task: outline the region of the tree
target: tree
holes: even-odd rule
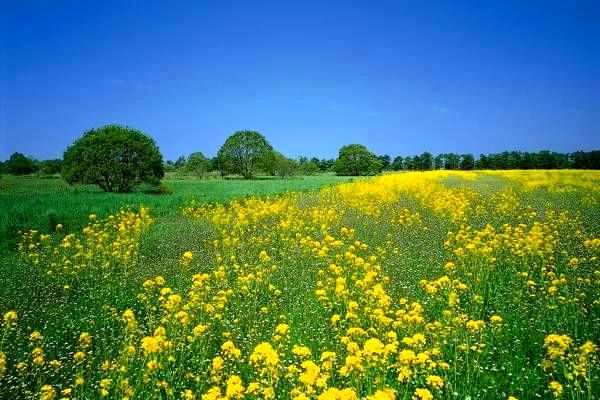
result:
[[[174,167],[177,169],[182,168],[186,166],[187,161],[185,157],[186,156],[179,156],[176,161],[175,160]]]
[[[431,170],[433,167],[433,158],[432,154],[428,152],[424,152],[419,156],[420,163],[418,167],[419,170],[426,170],[424,171]]]
[[[158,185],[164,174],[161,154],[156,144],[152,138],[135,129],[117,125],[108,125],[85,132],[82,137],[78,139],[65,151],[62,174],[66,181],[71,184],[79,183],[97,185],[105,191],[114,192],[130,192],[137,184],[144,183]]]
[[[398,157],[395,157],[391,165],[391,166],[394,171],[398,171],[404,169],[403,161],[403,157],[400,156],[396,156]]]
[[[203,176],[210,170],[210,166],[211,162],[202,152],[194,152],[189,156],[185,165],[186,170],[195,174],[199,176]]]
[[[41,172],[44,174],[49,175],[59,174],[61,173],[63,161],[60,159],[52,159],[50,160],[46,160],[42,161],[39,163]]]
[[[36,165],[32,160],[21,153],[15,152],[10,157],[5,164],[5,169],[7,173],[15,175],[23,175],[30,174],[36,171]]]
[[[221,148],[218,153],[219,163],[219,168],[228,173],[236,173],[241,175],[246,179],[251,179],[261,159],[268,152],[273,150],[272,146],[268,143],[264,136],[257,132],[244,130],[236,132],[227,139]]]
[[[257,168],[264,172],[266,174],[272,176],[276,176],[277,172],[278,163],[281,158],[286,158],[281,154],[275,150],[271,150],[265,152],[260,158],[257,163]]]
[[[342,147],[339,151],[339,156],[335,163],[334,169],[338,175],[348,175],[352,176],[367,175],[372,175],[378,173],[381,169],[381,163],[376,159],[378,158],[364,146],[359,144],[351,144]]]
[[[474,158],[472,154],[463,154],[461,157],[460,165],[460,169],[463,170],[472,170],[474,169],[475,163]]]
[[[408,156],[404,158],[404,169],[409,170],[413,170],[414,168],[414,161],[412,157],[410,156]]]
[[[310,162],[305,163],[300,166],[300,169],[303,175],[311,176],[316,174],[319,172],[319,168],[318,164],[312,161],[308,161]]]
[[[275,161],[276,165],[276,174],[283,179],[284,178],[292,175],[296,172],[297,166],[295,161],[287,158],[280,153],[277,152]]]
[[[448,153],[444,155],[445,161],[444,169],[449,170],[455,170],[459,169],[460,157],[458,154],[452,153]]]
[[[438,154],[434,159],[434,169],[437,170],[443,169],[445,164],[445,154]]]
[[[335,160],[333,159],[321,159],[318,164],[321,171],[327,171],[332,170],[335,164]]]
[[[388,155],[386,154],[384,155],[376,157],[381,164],[381,169],[384,170],[388,170],[390,169],[391,161],[391,157]]]

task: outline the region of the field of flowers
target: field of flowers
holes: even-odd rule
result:
[[[475,399],[600,398],[600,173],[588,171],[437,172],[386,175],[306,192],[212,204],[192,201],[181,205],[180,215],[166,235],[148,208],[123,209],[110,216],[89,216],[89,225],[77,234],[63,234],[59,224],[53,232],[22,231],[16,268],[26,271],[17,296],[2,310],[0,353],[0,398],[65,399],[294,399],[298,400]],[[167,254],[175,252],[177,261],[169,264]]]

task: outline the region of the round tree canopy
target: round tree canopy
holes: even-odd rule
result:
[[[130,192],[137,184],[144,183],[157,185],[164,174],[162,163],[162,157],[156,144],[152,138],[135,129],[117,125],[107,125],[102,127],[88,131],[79,139],[74,142],[64,153],[63,176],[68,183],[96,184],[105,191],[116,192]]]

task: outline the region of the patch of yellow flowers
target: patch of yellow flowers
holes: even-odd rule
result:
[[[141,206],[138,212],[128,209],[122,209],[117,213],[101,220],[94,214],[89,215],[89,224],[78,234],[70,234],[61,236],[62,225],[57,225],[57,234],[42,234],[36,230],[31,230],[21,233],[21,239],[18,248],[22,258],[29,264],[37,268],[43,268],[46,275],[67,283],[79,280],[83,278],[94,279],[117,272],[124,272],[136,266],[138,259],[141,232],[153,222],[148,208]]]
[[[569,193],[561,185],[597,195],[598,174],[587,173],[579,184],[571,172],[470,172],[442,172],[388,175],[344,184],[307,194],[287,194],[272,198],[254,198],[215,205],[192,202],[182,208],[183,216],[209,222],[216,233],[208,245],[213,253],[210,272],[192,273],[187,290],[174,290],[161,275],[145,279],[135,305],[121,310],[118,320],[122,334],[116,355],[103,360],[90,335],[83,331],[69,361],[54,367],[71,369],[72,379],[59,385],[45,378],[33,392],[41,399],[68,398],[166,398],[213,400],[247,399],[386,400],[403,399],[426,400],[471,395],[513,399],[534,394],[509,382],[498,392],[489,378],[496,368],[495,359],[525,318],[545,318],[549,322],[543,337],[529,338],[542,366],[543,396],[584,398],[598,385],[598,337],[576,337],[577,325],[564,324],[564,317],[591,318],[598,327],[600,275],[597,259],[600,239],[585,233],[577,214],[551,206],[535,211],[521,191],[545,190],[555,194]],[[92,220],[81,236],[66,236],[56,246],[33,231],[24,234],[20,249],[25,259],[52,274],[74,274],[79,270],[134,266],[141,232],[151,221],[146,208],[138,213],[124,211],[104,221]],[[438,225],[448,228],[443,245],[445,262],[430,276],[420,276],[418,294],[390,290],[393,280],[386,268],[399,251],[393,235],[425,235]],[[516,186],[485,193],[472,186],[487,176],[500,177]],[[32,332],[32,364],[46,365],[40,332]],[[374,244],[363,238],[375,227],[390,234]],[[18,320],[15,312],[4,315],[4,331],[14,330]],[[180,263],[187,272],[196,256],[188,250],[180,255]],[[315,332],[307,330],[302,324],[312,317],[322,322]],[[10,368],[5,353],[0,351],[0,377]],[[461,179],[462,185],[448,188],[444,183],[448,178]],[[302,285],[301,298],[294,298],[295,285]],[[512,309],[523,303],[521,315]],[[486,385],[494,393],[480,391]]]

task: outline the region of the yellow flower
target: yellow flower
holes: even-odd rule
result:
[[[193,332],[194,336],[199,337],[197,336],[201,336],[208,328],[208,325],[200,324],[195,327],[194,326]]]
[[[147,353],[153,353],[161,351],[161,347],[164,341],[163,337],[161,336],[147,336],[149,337],[144,337],[141,342],[141,346],[143,350]]]
[[[271,344],[266,342],[263,342],[256,346],[253,352],[250,357],[250,362],[256,365],[263,363],[268,367],[272,368],[277,367],[279,361],[279,357],[277,353],[273,348]]]
[[[232,341],[226,341],[221,347],[222,353],[233,358],[238,358],[241,356],[241,352],[235,345]]]
[[[10,328],[11,328],[15,327],[18,319],[18,314],[14,311],[9,311],[4,314],[3,320],[4,320],[5,327]]]
[[[550,334],[545,338],[544,343],[545,347],[547,347],[547,352],[549,359],[554,360],[563,356],[572,343],[573,341],[570,337],[566,335]]]
[[[440,389],[443,388],[444,384],[444,380],[440,377],[436,375],[431,375],[427,377],[426,381],[427,385],[428,385],[436,389]]]
[[[417,388],[414,393],[413,398],[415,400],[433,400],[433,396],[429,390],[424,388]]]
[[[382,390],[379,390],[375,392],[372,396],[367,396],[367,400],[395,400],[396,396],[394,392],[390,389],[386,389]]]
[[[367,360],[372,360],[377,361],[379,356],[383,354],[385,350],[385,346],[379,339],[375,338],[371,338],[366,341],[363,347],[363,352]]]
[[[203,395],[202,396],[202,400],[221,400],[221,391],[219,387],[212,387]]]
[[[32,342],[41,341],[43,338],[42,334],[38,331],[34,331],[30,334],[29,339]]]
[[[292,353],[300,357],[309,357],[311,356],[311,352],[309,348],[304,346],[300,346],[294,345],[292,349]]]
[[[242,385],[242,381],[240,377],[236,375],[231,375],[227,380],[226,395],[228,399],[236,398],[240,398],[240,399],[244,397],[244,386]]]
[[[76,364],[77,363],[81,363],[84,359],[85,361],[86,356],[84,352],[80,351],[79,351],[75,353],[74,352],[73,358]]]
[[[554,396],[558,398],[559,397],[562,395],[563,389],[562,385],[559,382],[555,381],[551,381],[549,384],[549,388],[553,393]]]
[[[40,393],[40,400],[54,400],[56,397],[56,390],[50,385],[46,385],[41,386]]]
[[[92,339],[90,334],[87,332],[82,332],[79,337],[79,343],[82,348],[86,348],[90,347],[92,343]]]
[[[315,385],[320,373],[320,368],[313,361],[307,360],[302,363],[301,365],[304,371],[299,377],[299,381],[304,384],[310,386]]]
[[[410,350],[402,350],[399,355],[399,362],[404,365],[408,365],[412,363],[417,357],[414,351]]]
[[[357,400],[358,398],[356,393],[354,389],[349,388],[341,389],[334,388],[330,388],[318,396],[318,400]]]
[[[479,331],[485,326],[485,322],[482,320],[469,320],[466,324],[466,326],[470,331],[475,332]]]
[[[183,266],[184,266],[188,267],[193,259],[193,254],[191,251],[187,251],[183,253],[180,260],[180,264]]]
[[[263,250],[263,251],[260,252],[259,257],[260,261],[263,263],[268,263],[271,259],[267,252]]]
[[[0,379],[6,372],[6,355],[4,352],[0,352]]]
[[[282,323],[277,326],[275,330],[275,333],[279,335],[284,336],[289,334],[290,329],[289,325],[285,324]]]

